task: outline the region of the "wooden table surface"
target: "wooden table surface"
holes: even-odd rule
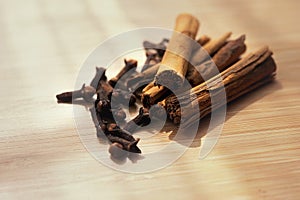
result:
[[[0,199],[191,199],[300,199],[300,89],[300,66],[300,36],[299,15],[300,1],[284,0],[247,1],[221,0],[199,1],[195,0],[181,1],[140,1],[136,0],[126,1],[115,0],[103,1],[89,0],[85,1],[33,0],[22,1],[12,0],[0,0],[0,74],[1,78],[0,155]],[[101,164],[90,155],[80,141],[74,122],[73,107],[69,105],[57,105],[55,98],[56,93],[73,88],[77,76],[82,62],[97,45],[113,35],[139,27],[153,27],[172,28],[177,14],[183,12],[190,12],[201,20],[201,33],[216,37],[228,31],[233,31],[233,38],[243,33],[247,35],[248,51],[254,50],[266,44],[273,50],[278,69],[276,82],[265,86],[229,105],[223,130],[217,144],[210,154],[203,160],[198,159],[200,145],[189,148],[183,156],[171,165],[154,173],[136,174],[118,172]]]

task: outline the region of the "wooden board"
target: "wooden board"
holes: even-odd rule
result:
[[[300,99],[299,80],[300,28],[298,24],[300,3],[296,0],[277,1],[244,1],[222,0],[200,1],[163,1],[153,0],[148,2],[136,1],[95,1],[46,1],[30,0],[26,1],[4,0],[0,2],[0,74],[1,78],[0,155],[0,199],[194,199],[298,199],[300,195],[300,136]],[[232,30],[234,38],[245,32],[249,52],[266,44],[274,51],[274,57],[278,66],[277,80],[230,104],[222,134],[213,151],[203,160],[198,160],[200,139],[179,159],[172,165],[153,173],[141,174],[130,174],[117,172],[97,162],[86,150],[80,141],[73,119],[73,106],[56,104],[55,94],[62,91],[73,88],[80,66],[91,50],[110,36],[138,27],[156,26],[166,28],[172,28],[176,15],[181,12],[190,12],[199,18],[201,23],[200,32],[215,37]],[[205,119],[201,131],[205,132]],[[152,148],[160,145],[153,143]],[[168,139],[165,134],[162,139]]]

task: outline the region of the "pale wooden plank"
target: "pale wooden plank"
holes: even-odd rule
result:
[[[137,1],[112,1],[105,3],[98,1],[43,1],[29,0],[25,2],[12,0],[0,2],[0,66],[1,82],[0,89],[2,93],[0,112],[0,199],[94,199],[98,198],[117,199],[201,199],[297,199],[299,195],[300,172],[299,149],[300,114],[299,69],[298,65],[300,41],[298,19],[299,1],[225,1],[218,0],[206,1],[179,1],[175,6],[174,1],[161,1],[155,0],[148,3]],[[199,161],[200,139],[196,140],[192,147],[177,161],[172,165],[154,173],[137,175],[116,172],[100,164],[89,155],[78,137],[73,120],[73,111],[70,105],[57,105],[54,96],[57,92],[67,89],[72,89],[81,63],[96,45],[110,36],[136,27],[153,26],[172,28],[176,14],[186,10],[197,16],[201,22],[200,32],[216,37],[227,31],[233,31],[235,37],[245,32],[247,36],[248,51],[254,50],[267,43],[273,49],[278,68],[277,81],[239,99],[228,107],[228,113],[222,134],[216,146],[206,159]],[[143,141],[146,149],[157,148],[161,143],[169,140],[167,134],[162,134],[149,142]]]

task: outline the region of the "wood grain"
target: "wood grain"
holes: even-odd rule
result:
[[[0,199],[232,199],[298,199],[300,195],[300,147],[300,100],[299,79],[300,29],[298,25],[300,3],[295,0],[238,1],[230,0],[225,2],[220,0],[202,1],[163,1],[153,0],[148,3],[135,0],[129,1],[98,1],[94,0],[82,1],[45,1],[29,0],[25,2],[14,0],[2,0],[0,4],[0,72],[1,76],[0,121]],[[229,105],[225,124],[220,139],[211,153],[203,160],[198,160],[201,138],[197,139],[181,158],[172,165],[156,172],[141,175],[121,173],[106,167],[95,160],[86,150],[80,141],[73,119],[73,108],[69,105],[57,105],[55,99],[55,94],[73,88],[81,63],[95,46],[111,36],[133,28],[149,26],[172,28],[175,17],[183,11],[190,12],[200,19],[201,29],[200,34],[206,34],[214,38],[226,31],[233,31],[233,37],[246,33],[248,50],[253,50],[267,44],[273,52],[278,68],[276,82],[265,86],[236,101]],[[173,138],[166,133],[157,135],[154,143],[140,143],[147,149],[153,149],[162,142]],[[204,119],[198,135],[204,135],[209,121]]]

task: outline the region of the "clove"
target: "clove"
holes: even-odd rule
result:
[[[128,76],[132,75],[131,73],[126,76],[125,76],[127,72],[132,71],[130,70],[136,69],[138,63],[137,60],[132,59],[128,60],[124,59],[125,66],[122,69],[114,78],[110,79],[108,83],[113,87],[115,87],[115,86],[120,79],[122,78],[123,80],[128,78]]]
[[[107,124],[105,129],[104,132],[107,137],[112,144],[117,142],[118,143],[122,145],[122,149],[129,152],[137,153],[141,153],[141,150],[137,147],[137,143],[138,143],[140,139],[139,138],[135,139],[130,133],[125,130],[121,129],[117,124],[111,123],[112,124]]]
[[[90,86],[85,86],[85,84],[83,84],[82,88],[79,90],[72,91],[70,92],[66,92],[56,95],[56,97],[58,101],[58,103],[71,103],[73,99],[74,100],[77,99],[82,98],[86,101],[88,102],[92,102],[94,100],[93,97],[95,95],[96,91],[94,87]]]
[[[151,120],[149,112],[149,109],[142,107],[141,107],[138,114],[135,118],[128,122],[124,128],[124,130],[133,133],[138,127],[142,127],[147,125],[150,124]]]
[[[169,41],[169,39],[164,38],[160,43],[156,44],[148,41],[144,41],[143,44],[146,54],[147,59],[146,60],[142,68],[141,72],[143,72],[154,65],[160,63],[167,47],[167,45]]]
[[[90,84],[90,86],[95,87],[93,88],[98,89],[98,85],[100,80],[106,81],[107,79],[106,74],[105,76],[106,69],[102,67],[96,67],[96,73]]]
[[[126,106],[129,104],[129,106],[133,106],[136,102],[136,96],[133,94],[129,92],[119,89],[114,89],[112,94],[111,97],[112,101],[114,101],[122,104]]]

